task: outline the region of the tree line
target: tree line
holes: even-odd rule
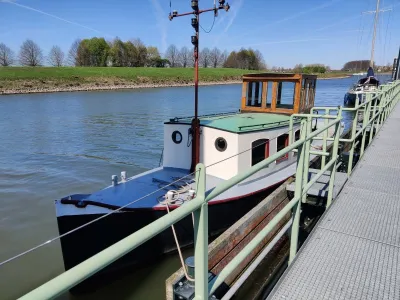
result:
[[[4,43],[0,43],[0,66],[10,66],[18,64],[24,66],[29,66],[34,67],[46,64],[57,67],[66,65],[70,66],[89,67],[170,67],[194,67],[194,61],[193,50],[185,46],[180,49],[171,44],[162,56],[157,47],[151,46],[147,46],[139,39],[130,40],[125,42],[117,38],[111,41],[107,41],[103,38],[94,37],[90,39],[78,39],[74,41],[66,55],[59,46],[53,46],[46,57],[45,57],[42,49],[33,41],[29,39],[23,42],[17,55],[8,47]],[[242,49],[237,52],[233,51],[228,54],[227,50],[223,51],[215,47],[211,49],[206,47],[201,50],[199,54],[199,66],[205,68],[216,68],[220,67],[231,68],[237,68],[253,70],[265,69],[266,67],[262,54],[258,50],[248,49]]]
[[[301,64],[296,64],[293,69],[293,71],[300,73],[309,74],[318,73],[320,74],[325,73],[331,71],[331,68],[328,66],[321,64],[309,64],[304,66]]]
[[[345,63],[342,69],[344,71],[358,72],[361,71],[367,71],[370,65],[370,60],[353,60],[355,61],[350,61]],[[391,71],[392,69],[392,64],[388,63],[384,66],[379,66],[374,63],[373,68],[378,71],[385,72]]]
[[[227,68],[237,68],[244,69],[257,70],[266,69],[267,67],[265,63],[262,55],[260,51],[251,49],[252,48],[246,49],[242,48],[241,50],[237,52],[233,51],[230,53],[223,65]]]

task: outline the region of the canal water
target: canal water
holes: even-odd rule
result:
[[[72,193],[89,193],[110,184],[111,175],[126,171],[131,176],[158,166],[163,145],[163,120],[178,116],[189,116],[193,114],[193,88],[189,87],[130,90],[0,96],[0,262],[58,235],[53,200]],[[0,267],[0,299],[14,299],[49,279],[63,272],[63,266],[60,245],[58,241]],[[80,297],[64,295],[59,299],[163,299],[165,292],[165,279],[180,266],[176,254],[147,267],[137,274],[129,274],[101,287],[94,293]],[[200,114],[237,111],[240,105],[241,85],[222,85],[200,87]],[[346,91],[355,79],[319,80],[317,84],[316,106],[341,105]]]

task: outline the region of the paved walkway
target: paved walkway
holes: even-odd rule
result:
[[[320,300],[329,299],[339,299],[348,300],[355,299],[370,300],[400,299],[400,105],[397,105],[355,169],[338,198],[320,221],[292,264],[282,277],[272,292],[268,299]]]

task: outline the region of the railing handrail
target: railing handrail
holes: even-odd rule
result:
[[[340,136],[341,112],[347,109],[328,107],[314,107],[307,116],[299,114],[290,117],[290,127],[293,132],[293,121],[295,117],[301,119],[301,138],[283,149],[245,171],[218,185],[206,197],[205,192],[205,165],[199,164],[196,168],[196,176],[197,190],[195,198],[153,222],[60,275],[27,294],[19,299],[46,299],[56,297],[87,278],[192,213],[194,213],[195,225],[195,257],[196,299],[208,300],[208,294],[213,292],[240,263],[250,251],[255,248],[272,229],[293,209],[293,218],[290,257],[290,262],[297,250],[298,231],[301,201],[311,187],[326,171],[331,170],[327,205],[329,205],[332,198],[333,182],[338,158],[337,152]],[[208,246],[207,242],[208,232],[208,202],[232,187],[270,165],[279,158],[295,150],[298,148],[295,196],[256,236],[212,281],[208,287],[208,275]],[[356,111],[364,107],[364,118],[362,128],[357,132],[356,128],[352,128],[352,139],[343,141],[352,143],[352,150],[354,149],[356,136],[357,138],[360,132],[364,133],[368,125],[374,126],[374,122],[378,117],[377,131],[397,101],[397,96],[400,92],[400,80],[386,86],[381,87],[380,93],[373,98],[370,94],[364,103],[358,106]],[[325,157],[327,140],[333,141],[333,149],[330,161],[323,165],[321,170],[308,182],[308,165],[311,152],[310,147],[312,140],[317,140],[320,133],[324,133],[323,142],[324,151],[314,153]],[[314,131],[310,131],[312,120],[318,118],[325,119],[324,126]],[[338,115],[316,115],[313,111],[322,109],[326,111],[331,110],[338,110]],[[327,132],[334,125],[336,129],[333,138],[327,138]],[[371,119],[370,112],[373,100],[375,100],[374,112]],[[365,133],[362,139],[362,149],[365,142]],[[376,113],[378,98],[381,102]]]

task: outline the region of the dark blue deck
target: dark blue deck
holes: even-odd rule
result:
[[[151,193],[176,180],[189,174],[189,170],[178,169],[174,168],[158,168],[136,176],[129,178],[126,182],[122,182],[115,186],[111,186],[93,193],[83,198],[83,201],[87,200],[93,202],[120,207],[125,205]],[[172,185],[147,197],[126,207],[129,208],[151,208],[159,204],[157,199],[162,196],[165,195],[168,190],[174,190],[180,188]],[[193,175],[182,180],[186,182],[193,182],[194,177]],[[178,184],[183,184],[183,182],[178,182]]]

